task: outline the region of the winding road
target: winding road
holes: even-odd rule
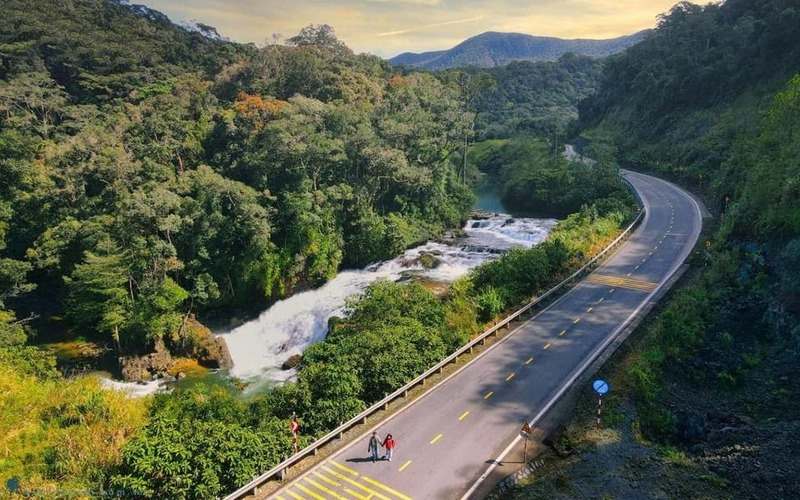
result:
[[[645,218],[626,243],[604,263],[566,294],[452,375],[428,393],[375,428],[381,437],[391,432],[398,443],[392,461],[383,460],[375,463],[368,459],[367,440],[372,430],[270,496],[281,500],[362,499],[394,500],[479,498],[484,480],[519,441],[521,423],[536,422],[679,270],[699,238],[702,222],[701,209],[691,196],[671,183],[646,175],[625,171],[622,175],[635,187],[646,209]]]

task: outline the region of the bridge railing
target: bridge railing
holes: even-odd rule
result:
[[[224,500],[234,500],[257,494],[259,487],[270,481],[284,478],[288,469],[309,456],[317,455],[322,447],[342,438],[344,433],[357,426],[366,424],[368,417],[387,409],[389,404],[399,399],[407,397],[410,390],[419,385],[424,385],[429,378],[441,374],[446,366],[457,361],[460,356],[472,353],[476,346],[485,344],[486,340],[497,333],[503,328],[510,328],[511,323],[527,314],[532,314],[536,307],[559,293],[566,287],[592,270],[623,242],[639,224],[645,212],[637,191],[623,178],[623,180],[632,191],[640,208],[634,220],[624,231],[599,253],[587,262],[579,269],[555,286],[517,310],[447,357],[397,390],[314,442],[227,496]]]

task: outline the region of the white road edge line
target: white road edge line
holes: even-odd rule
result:
[[[680,257],[659,284],[620,326],[616,329],[612,333],[591,355],[548,402],[529,424],[532,428],[538,422],[584,372],[631,321],[665,285],[668,281],[683,264],[693,249],[694,244],[682,251]],[[472,495],[495,468],[502,463],[502,460],[518,443],[523,437],[517,436],[477,480],[467,492],[460,499],[466,500]],[[700,224],[693,232],[695,244],[699,238],[702,226],[702,212],[696,201],[681,188],[673,185],[676,189],[692,202],[699,217]],[[642,200],[646,210],[645,219],[649,214],[647,203]],[[657,180],[667,182],[659,179]]]

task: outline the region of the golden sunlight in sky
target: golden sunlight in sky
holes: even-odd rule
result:
[[[366,52],[388,58],[403,52],[419,52],[448,49],[466,39],[487,31],[513,32],[570,39],[582,38],[605,39],[631,34],[643,29],[655,27],[658,15],[667,12],[677,1],[673,0],[377,0],[138,0],[170,17],[173,22],[198,22],[215,27],[221,35],[234,41],[262,45],[293,36],[308,24],[327,24],[333,27],[338,38],[357,53]]]

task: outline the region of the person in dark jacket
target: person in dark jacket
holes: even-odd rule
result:
[[[373,462],[377,461],[378,457],[378,448],[381,443],[380,439],[376,431],[373,431],[372,435],[369,440],[368,445],[368,451],[371,455]]]

